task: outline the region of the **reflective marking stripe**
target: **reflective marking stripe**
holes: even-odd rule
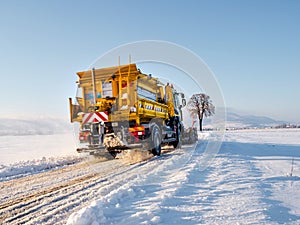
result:
[[[106,111],[104,112],[98,112],[88,113],[84,114],[82,121],[83,124],[87,123],[91,123],[104,122],[108,120],[108,112]]]

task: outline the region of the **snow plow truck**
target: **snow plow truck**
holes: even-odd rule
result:
[[[182,108],[187,104],[183,93],[177,92],[171,84],[163,84],[159,79],[143,73],[137,68],[136,64],[128,64],[111,67],[78,72],[77,90],[76,99],[69,98],[70,114],[71,122],[76,122],[80,123],[79,139],[85,146],[77,149],[77,151],[100,152],[107,151],[114,157],[123,150],[136,149],[149,151],[154,155],[160,155],[162,145],[172,145],[176,148],[181,146],[182,141],[184,138],[184,129],[182,121]],[[192,137],[195,143],[197,137]],[[191,135],[190,131],[187,135]]]

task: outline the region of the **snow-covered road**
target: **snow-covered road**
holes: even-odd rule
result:
[[[135,157],[128,161],[128,157],[121,160],[108,160],[89,158],[82,162],[55,170],[52,170],[31,175],[20,174],[21,178],[13,179],[0,183],[0,224],[65,224],[68,217],[72,212],[90,204],[91,201],[96,200],[104,196],[109,196],[116,190],[125,185],[130,181],[134,181],[139,179],[140,175],[145,175],[156,169],[159,165],[161,161],[154,158],[144,162],[134,163],[140,157]],[[160,159],[167,158],[171,154],[165,151],[165,155]],[[20,168],[15,168],[21,170]]]
[[[0,223],[4,223],[19,224],[23,223],[34,224],[64,224],[67,216],[69,215],[70,210],[78,208],[86,204],[91,200],[97,198],[97,193],[94,193],[93,190],[103,186],[109,176],[113,176],[124,169],[124,165],[117,162],[108,161],[104,162],[93,161],[84,162],[60,169],[28,176],[21,178],[0,183]]]
[[[110,160],[101,162],[91,159],[77,162],[73,165],[66,166],[59,169],[13,179],[3,180],[0,184],[0,224],[9,224],[99,224],[300,224],[300,130],[261,130],[233,131],[227,132],[219,153],[204,170],[203,164],[206,157],[205,152],[210,136],[205,134],[196,146],[189,146],[173,151],[167,151],[160,157],[155,157],[146,161],[130,164],[123,160]]]

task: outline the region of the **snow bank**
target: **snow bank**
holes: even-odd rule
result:
[[[65,157],[58,157],[56,158],[52,157],[48,158],[44,157],[42,159],[36,160],[27,161],[23,161],[6,166],[7,165],[0,165],[0,182],[14,179],[42,172],[60,168],[65,167],[63,166],[74,164],[83,161],[84,157],[74,156],[67,156]]]

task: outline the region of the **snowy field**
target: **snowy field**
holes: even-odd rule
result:
[[[7,219],[0,220],[0,224],[16,224],[20,223],[31,224],[89,224],[93,225],[102,224],[300,224],[300,129],[284,129],[282,130],[253,130],[231,131],[226,132],[224,141],[217,156],[209,163],[207,168],[203,171],[203,163],[206,158],[205,152],[208,142],[212,140],[210,133],[204,133],[196,146],[185,146],[181,149],[173,151],[165,151],[161,157],[154,157],[146,161],[133,164],[120,160],[111,160],[104,162],[84,163],[78,156],[64,157],[65,152],[54,158],[46,152],[44,158],[28,161],[24,164],[3,165],[0,169],[0,216]],[[50,173],[44,173],[44,166],[51,164],[55,169],[55,163],[60,167],[66,164],[74,164]],[[28,199],[21,204],[18,199]],[[49,149],[53,145],[49,144],[45,149]],[[34,196],[38,196],[38,200],[33,200]],[[36,173],[32,177],[27,174]],[[35,169],[30,172],[30,166]],[[40,192],[35,193],[37,187]],[[22,190],[27,197],[23,197]]]
[[[39,160],[44,158],[74,155],[76,155],[76,141],[74,136],[71,131],[70,133],[65,133],[54,135],[35,135],[13,136],[0,136],[0,165],[7,165],[17,163],[23,161]]]
[[[32,174],[38,173],[45,171],[56,169],[69,165],[77,163],[85,160],[85,157],[77,153],[76,150],[77,143],[73,133],[61,133],[63,134],[51,135],[34,135],[0,136],[0,182],[22,177]]]

